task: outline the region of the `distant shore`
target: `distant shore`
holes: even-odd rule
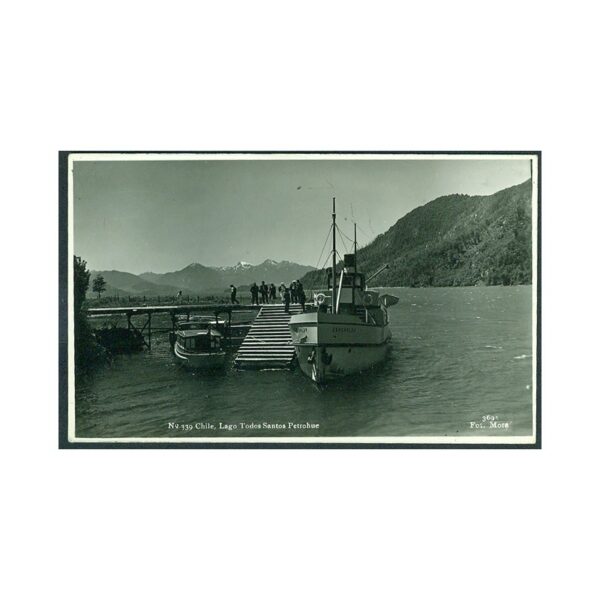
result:
[[[213,294],[185,294],[179,299],[174,295],[152,296],[137,296],[133,295],[105,296],[98,298],[87,297],[85,301],[85,308],[97,308],[137,306],[158,306],[208,304],[230,304],[229,294]],[[442,288],[497,287],[531,286],[531,283],[504,285],[486,285],[482,284],[471,286],[403,286],[385,285],[371,286],[373,290],[394,288],[408,290],[418,288]],[[251,304],[251,295],[249,291],[238,291],[237,298],[240,304]],[[312,297],[313,290],[307,290],[307,300]],[[279,296],[272,303],[281,303]]]

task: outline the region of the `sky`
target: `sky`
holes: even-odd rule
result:
[[[527,180],[530,176],[529,158],[475,160],[462,158],[450,160],[295,160],[75,161],[73,175],[74,250],[95,270],[121,270],[138,274],[147,270],[159,273],[178,270],[193,262],[209,266],[229,266],[241,261],[257,264],[267,259],[291,261],[306,265],[316,266],[331,223],[331,198],[336,196],[337,223],[348,236],[353,236],[353,221],[357,222],[359,247],[365,245],[413,209],[443,195],[458,193],[487,195]]]

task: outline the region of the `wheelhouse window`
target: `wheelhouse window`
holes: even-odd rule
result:
[[[343,275],[343,284],[342,282],[343,287],[353,287],[363,289],[364,285],[364,278],[363,274],[353,273],[347,273]]]
[[[365,284],[364,279],[364,275],[360,273],[344,273],[342,276],[343,280],[342,285],[344,287],[353,287],[363,290]],[[331,268],[328,268],[327,273],[328,289],[331,289],[332,285],[332,273]],[[341,274],[338,273],[336,277],[336,289],[339,285],[340,280],[339,278]]]
[[[199,335],[190,337],[178,336],[178,344],[185,350],[191,352],[209,352],[212,348],[216,348],[217,340],[207,335]]]
[[[195,343],[196,343],[195,347],[196,351],[206,352],[210,350],[210,336],[206,335],[202,336],[195,337]]]

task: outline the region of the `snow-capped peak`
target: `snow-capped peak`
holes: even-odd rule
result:
[[[250,263],[243,261],[239,261],[236,266],[237,267],[246,268],[254,266]]]

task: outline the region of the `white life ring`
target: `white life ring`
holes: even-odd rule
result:
[[[323,293],[319,293],[315,298],[315,301],[317,305],[321,305],[325,300],[325,296]]]

